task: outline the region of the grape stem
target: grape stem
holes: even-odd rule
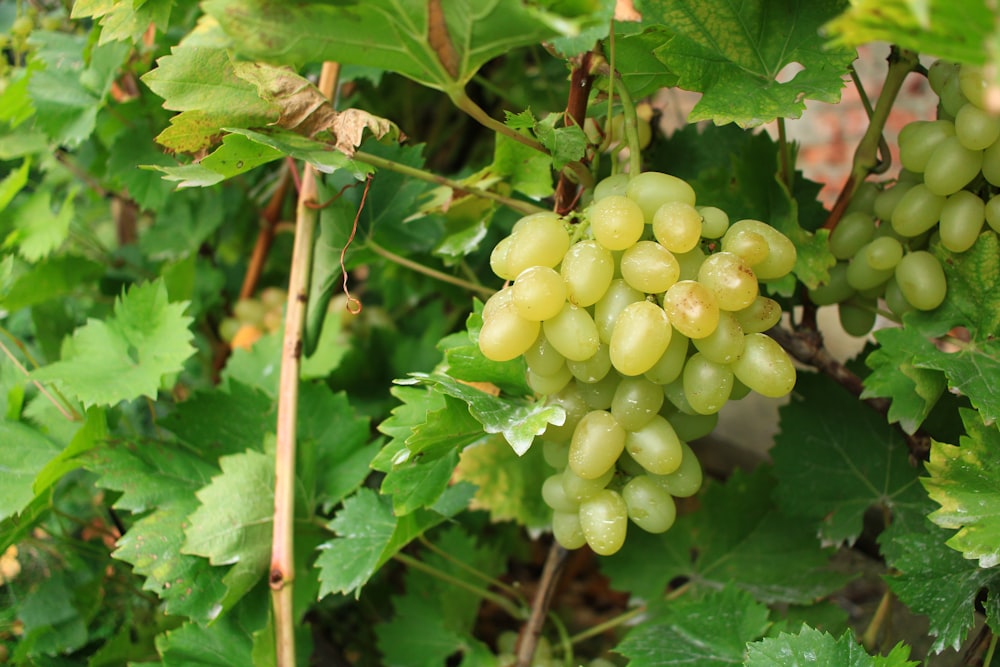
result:
[[[595,49],[573,59],[573,66],[570,79],[571,83],[564,116],[564,121],[567,125],[571,123],[582,128],[585,121],[588,101],[594,77],[591,72],[591,65],[593,56],[596,51],[596,46]],[[555,192],[554,203],[555,211],[561,215],[567,214],[572,208],[575,203],[579,186],[569,176],[566,172],[561,172]]]
[[[502,590],[512,597],[523,602],[521,594],[517,589],[499,580],[485,574],[476,568],[469,565],[431,542],[424,534],[418,538],[422,545],[426,548],[444,560],[465,571],[486,583]]]
[[[532,604],[530,616],[521,630],[516,652],[516,667],[530,667],[555,590],[567,560],[568,551],[557,543],[553,542],[549,550]]]
[[[365,243],[366,247],[387,260],[414,271],[441,281],[461,287],[487,298],[493,295],[496,290],[437,270],[396,254],[381,246],[369,238]]]
[[[260,214],[260,226],[255,244],[244,277],[240,292],[240,298],[249,298],[253,296],[256,290],[265,261],[276,233],[276,226],[280,221],[281,211],[291,178],[291,170],[287,166],[283,171],[269,201]]]
[[[60,397],[67,403],[64,405],[37,380],[31,379],[32,382],[40,392],[60,413],[64,418],[70,421],[81,421],[81,415],[73,408],[69,404],[64,397]],[[13,353],[1,339],[0,342],[0,348],[15,366],[25,377],[30,377],[30,372],[16,357]],[[18,340],[8,331],[4,328],[0,327],[4,334],[11,337],[28,357],[31,362],[37,367],[37,363],[33,360],[27,352],[22,343]]]
[[[891,590],[887,589],[884,593],[881,599],[873,617],[864,632],[861,639],[862,646],[869,652],[874,651],[878,646],[878,637],[883,626],[891,616],[894,597]]]
[[[514,618],[524,618],[524,610],[506,598],[489,590],[479,587],[443,571],[407,554],[401,552],[394,555],[394,559],[410,568],[417,570],[476,595],[495,604]]]

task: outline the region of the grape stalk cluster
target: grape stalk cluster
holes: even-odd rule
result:
[[[937,244],[954,253],[964,253],[974,245],[985,225],[1000,232],[1000,117],[985,108],[986,84],[980,69],[937,60],[927,72],[931,88],[939,97],[938,120],[909,122],[899,133],[899,157],[903,168],[895,183],[881,191],[872,182],[863,184],[828,239],[830,250],[838,260],[825,284],[810,292],[811,300],[818,305],[838,304],[841,323],[847,332],[858,337],[869,333],[875,322],[880,297],[897,317],[913,310],[932,310],[942,304],[948,289],[942,264],[927,248]]]
[[[549,402],[565,408],[565,423],[549,426],[542,436],[545,459],[558,471],[544,482],[542,495],[553,511],[552,528],[557,541],[570,550],[588,544],[597,554],[608,555],[621,549],[629,521],[654,534],[668,530],[676,516],[675,497],[691,496],[701,487],[702,470],[687,442],[711,432],[725,403],[754,391],[769,397],[785,396],[795,384],[795,370],[785,351],[764,332],[781,319],[780,304],[760,294],[759,283],[784,277],[796,263],[796,249],[788,238],[764,222],[746,219],[731,223],[726,213],[716,207],[696,206],[695,190],[682,179],[654,171],[631,176],[617,175],[599,182],[579,224],[570,225],[554,212],[524,216],[492,252],[491,265],[496,275],[512,283],[485,303],[478,345],[487,358],[499,361],[525,357],[528,384]]]

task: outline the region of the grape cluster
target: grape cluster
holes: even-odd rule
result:
[[[567,412],[565,424],[549,426],[542,436],[546,460],[559,471],[544,482],[543,497],[553,511],[553,533],[567,549],[588,545],[602,556],[616,552],[624,543],[628,520],[653,533],[667,531],[675,519],[674,497],[690,496],[700,488],[702,471],[687,442],[710,433],[724,404],[753,390],[770,398],[788,394],[795,382],[795,369],[782,347],[763,333],[781,319],[780,305],[759,293],[759,282],[779,278],[791,271],[796,259],[795,245],[773,227],[754,219],[730,223],[727,214],[715,207],[695,207],[695,192],[685,181],[665,173],[647,172],[634,176],[614,176],[599,183],[581,224],[572,228],[553,212],[524,216],[494,250],[490,261],[496,275],[513,283],[490,298],[484,306],[479,345],[485,357],[499,361],[525,356],[528,385]]]
[[[234,304],[232,316],[224,318],[219,325],[219,337],[234,349],[248,349],[266,333],[272,333],[282,326],[283,309],[287,299],[287,291],[276,287],[269,287],[261,290],[258,298],[241,298]]]
[[[839,262],[831,271],[829,281],[809,294],[816,305],[839,304],[841,322],[847,332],[858,337],[867,334],[874,324],[879,297],[896,316],[915,310],[932,310],[943,302],[948,287],[940,261],[926,249],[936,242],[953,253],[963,253],[972,247],[986,224],[1000,232],[1000,117],[985,109],[984,98],[986,84],[979,69],[938,60],[928,71],[930,86],[939,95],[938,120],[911,122],[899,134],[900,161],[903,169],[894,184],[880,192],[873,184],[864,184],[829,237],[829,248]]]

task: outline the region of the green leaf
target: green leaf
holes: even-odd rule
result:
[[[20,206],[14,212],[12,217],[15,229],[5,240],[4,245],[8,247],[16,246],[21,256],[29,261],[34,262],[44,259],[61,246],[68,236],[69,228],[75,213],[73,202],[77,189],[73,189],[66,197],[57,214],[52,211],[51,200],[51,192],[47,190],[37,190]]]
[[[915,667],[919,662],[909,660],[909,648],[899,643],[887,656],[870,656],[855,640],[850,631],[846,632],[838,639],[827,633],[804,626],[798,634],[781,633],[776,637],[768,637],[748,645],[746,667],[799,667],[803,665],[836,665],[840,667]]]
[[[528,450],[534,437],[541,434],[548,423],[561,424],[565,418],[565,411],[560,406],[548,406],[538,403],[492,396],[476,388],[444,375],[434,374],[414,373],[409,380],[397,380],[398,384],[422,384],[431,386],[436,390],[463,401],[468,405],[469,412],[481,423],[486,433],[501,433],[517,454],[522,455]]]
[[[522,356],[510,361],[498,362],[485,358],[478,345],[478,336],[482,326],[482,303],[476,300],[473,311],[466,320],[466,331],[458,332],[442,339],[437,346],[442,350],[447,364],[447,374],[457,379],[472,382],[485,382],[493,384],[511,396],[528,396],[533,393],[526,381],[526,367]]]
[[[267,128],[252,130],[236,127],[227,127],[226,130],[237,135],[241,135],[258,144],[268,147],[281,154],[305,161],[324,173],[330,173],[339,169],[346,169],[358,180],[362,180],[365,175],[374,171],[371,167],[351,159],[342,151],[334,149],[332,144],[308,138],[287,130]]]
[[[841,11],[842,3],[837,0],[782,0],[776,3],[757,0],[737,4],[723,0],[704,2],[689,0],[646,0],[636,4],[646,23],[665,25],[675,35],[654,53],[678,78],[678,87],[704,93],[689,116],[688,121],[711,120],[719,125],[734,122],[742,127],[755,127],[779,118],[798,118],[805,107],[806,98],[835,104],[839,100],[848,66],[856,57],[855,50],[843,48],[825,49],[818,29]],[[803,68],[788,82],[779,82],[777,78],[784,68],[794,62]]]
[[[781,511],[772,500],[775,479],[763,467],[748,476],[736,471],[725,485],[711,484],[702,494],[700,511],[680,516],[667,534],[651,535],[635,529],[620,552],[602,560],[602,568],[617,590],[656,592],[666,590],[668,583],[679,576],[689,579],[695,588],[712,590],[729,584],[747,591],[760,601],[808,604],[842,586],[846,579],[829,568],[830,552],[817,542],[813,522],[802,520]],[[648,557],[650,553],[659,554],[655,560]]]
[[[512,189],[534,199],[538,199],[550,196],[554,191],[552,172],[552,158],[522,143],[504,135],[497,134],[495,138],[494,158],[489,173],[506,179]]]
[[[31,162],[30,158],[25,158],[22,162],[21,167],[15,170],[10,171],[0,182],[0,211],[4,210],[18,193],[24,188],[28,181],[28,175],[30,170]]]
[[[464,448],[455,474],[456,479],[467,481],[477,486],[474,502],[476,507],[488,510],[493,523],[512,520],[529,528],[545,528],[551,523],[551,511],[541,498],[541,486],[547,476],[552,473],[552,469],[545,463],[540,443],[532,447],[520,458],[500,437],[490,437],[477,444]]]
[[[185,303],[169,304],[164,283],[159,281],[133,286],[115,302],[114,315],[103,321],[92,319],[76,330],[67,344],[63,359],[32,372],[33,378],[42,381],[54,381],[86,405],[110,405],[144,396],[155,398],[164,375],[180,371],[185,360],[195,351],[191,343],[193,337],[189,329],[191,318],[183,315]]]
[[[923,493],[918,483],[916,470],[909,464],[907,448],[898,432],[879,415],[831,380],[814,374],[800,372],[791,402],[780,410],[781,430],[771,451],[777,483],[775,491],[778,502],[791,515],[811,518],[819,522],[820,537],[831,543],[853,542],[861,532],[864,513],[873,505],[893,511],[894,522],[923,521],[922,503]],[[816,410],[815,405],[823,405],[823,410]]]
[[[104,265],[76,255],[59,255],[41,261],[19,276],[0,298],[0,303],[6,310],[13,311],[35,305],[70,294],[84,284],[92,282],[104,274],[105,269]]]
[[[669,40],[671,34],[662,26],[652,26],[637,34],[616,34],[615,44],[615,68],[633,99],[639,99],[650,95],[662,88],[671,88],[677,85],[677,75],[669,70],[662,61],[654,55],[656,49]],[[605,58],[610,58],[610,44],[604,43]]]
[[[21,512],[35,497],[34,485],[36,478],[45,467],[60,451],[58,446],[33,428],[20,422],[0,421],[0,441],[3,445],[0,449],[0,520]]]
[[[284,154],[278,150],[254,141],[239,134],[229,134],[224,137],[221,146],[197,163],[178,166],[166,166],[154,165],[153,168],[165,174],[164,180],[178,182],[178,187],[206,187],[251,170],[261,165],[281,158]]]
[[[253,634],[267,624],[268,601],[262,597],[251,604],[242,605],[239,613],[226,614],[207,625],[189,622],[156,637],[156,645],[164,667],[230,667],[234,665],[259,665],[253,658]]]
[[[860,398],[881,397],[892,399],[887,417],[890,423],[899,423],[903,430],[911,434],[915,432],[928,416],[947,385],[944,373],[938,370],[919,368],[914,364],[914,359],[934,347],[932,342],[910,326],[882,328],[874,334],[880,346],[867,356],[865,363],[872,371],[864,380],[864,391]]]
[[[571,162],[577,161],[584,157],[588,143],[587,138],[582,128],[577,125],[571,125],[563,127],[555,127],[556,123],[562,118],[562,114],[551,114],[535,125],[535,133],[538,139],[551,154],[552,166],[557,170],[562,170],[565,165]]]
[[[402,516],[424,507],[430,506],[438,499],[448,486],[458,461],[458,452],[452,449],[449,453],[426,462],[418,461],[408,461],[393,467],[386,475],[380,488],[381,493],[391,496],[393,501],[393,510],[396,516]]]
[[[49,461],[36,477],[33,488],[35,494],[39,495],[54,485],[67,473],[82,466],[84,462],[79,455],[103,444],[110,437],[105,410],[97,408],[90,408],[84,418],[84,422],[76,432],[70,442],[56,457]]]
[[[174,0],[145,0],[140,3],[118,2],[111,0],[78,0],[72,7],[71,17],[76,18],[90,17],[98,19],[101,29],[100,44],[116,40],[130,40],[134,42],[153,24],[163,31],[167,28]]]
[[[968,435],[962,438],[958,447],[936,442],[932,443],[930,458],[926,465],[930,477],[921,479],[930,497],[941,506],[928,517],[940,527],[959,530],[946,542],[949,546],[961,552],[965,558],[978,559],[981,567],[990,568],[1000,563],[1000,434],[995,425],[985,426],[980,415],[974,411],[962,409],[961,414]]]
[[[659,601],[650,603],[648,616],[641,625],[629,631],[615,650],[628,658],[631,667],[654,667],[674,665],[697,665],[701,667],[711,667],[742,664],[747,643],[761,637],[769,626],[769,610],[748,593],[729,586],[721,590],[711,592],[702,597],[687,596],[668,603]]]
[[[225,391],[201,391],[180,404],[159,423],[162,427],[174,433],[178,438],[194,447],[207,459],[214,460],[224,455],[235,454],[251,449],[260,450],[266,433],[274,433],[276,421],[276,406],[273,400],[264,393],[236,381],[230,381]]]

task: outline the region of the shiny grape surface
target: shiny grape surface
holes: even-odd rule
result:
[[[562,425],[549,425],[541,437],[546,462],[555,469],[542,485],[542,498],[553,512],[552,527],[556,541],[570,549],[587,545],[601,556],[616,553],[624,541],[630,524],[652,533],[668,530],[676,517],[675,498],[694,495],[702,484],[701,468],[687,441],[709,434],[724,403],[755,390],[767,396],[787,395],[795,381],[795,371],[784,350],[763,333],[781,319],[780,305],[760,293],[760,284],[786,276],[796,264],[796,247],[780,232],[760,220],[731,220],[722,209],[696,205],[696,192],[685,181],[667,174],[648,172],[632,177],[613,176],[596,186],[592,202],[575,225],[549,213],[524,216],[490,256],[493,272],[511,284],[487,300],[478,342],[483,355],[496,362],[524,357],[528,385],[549,404],[563,406],[567,417]],[[858,230],[841,244],[852,252],[874,244],[880,264],[896,262],[892,238],[874,239],[874,217],[858,219]]]

